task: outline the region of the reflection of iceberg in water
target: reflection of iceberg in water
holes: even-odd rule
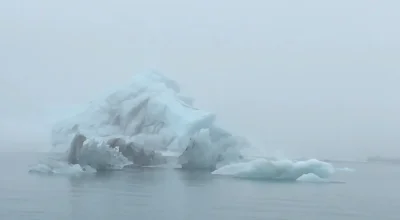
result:
[[[303,163],[283,161],[279,162],[272,162],[256,160],[245,163],[246,157],[243,149],[251,149],[245,139],[233,135],[215,124],[215,115],[209,112],[194,108],[191,99],[180,94],[179,87],[177,83],[155,72],[136,75],[133,79],[131,84],[112,93],[103,100],[92,102],[86,110],[54,125],[52,132],[52,142],[54,151],[68,152],[67,161],[71,164],[92,167],[96,169],[119,169],[128,165],[143,166],[161,165],[168,162],[167,155],[177,155],[175,162],[183,168],[188,169],[203,169],[212,170],[215,174],[247,176],[262,175],[267,175],[269,179],[279,179],[284,173],[292,175],[297,178],[304,174],[311,173],[321,178],[328,177],[330,164],[315,160]]]

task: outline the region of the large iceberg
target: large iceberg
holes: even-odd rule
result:
[[[51,140],[53,151],[64,152],[63,160],[75,169],[78,165],[82,170],[119,169],[130,165],[137,166],[149,166],[166,164],[171,156],[175,158],[174,163],[186,169],[209,169],[213,174],[252,178],[295,180],[305,175],[311,174],[321,178],[327,178],[333,171],[332,165],[316,160],[297,162],[288,160],[252,159],[246,156],[247,149],[252,148],[245,138],[236,136],[216,125],[216,116],[212,113],[195,108],[192,99],[181,94],[177,83],[156,72],[146,72],[134,76],[131,82],[128,86],[120,88],[97,101],[93,101],[84,111],[80,112],[55,124],[52,130]],[[30,170],[38,172],[60,172],[60,166],[57,162],[56,170],[42,164]]]
[[[99,101],[92,102],[86,110],[56,124],[52,130],[52,144],[55,150],[72,151],[71,142],[78,133],[87,139],[81,148],[86,153],[89,146],[94,147],[107,145],[112,148],[117,147],[119,152],[135,164],[146,165],[152,165],[153,160],[144,158],[152,155],[158,155],[157,163],[163,160],[159,156],[166,152],[180,155],[178,162],[185,168],[196,168],[215,169],[220,164],[228,163],[241,158],[240,149],[247,144],[242,138],[236,137],[215,125],[215,114],[193,107],[191,99],[180,94],[180,89],[177,83],[156,72],[146,72],[135,76],[129,86],[121,88]],[[115,145],[111,142],[120,142]]]

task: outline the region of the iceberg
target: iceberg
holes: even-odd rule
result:
[[[245,146],[246,142],[243,138],[237,137],[215,125],[216,116],[209,112],[193,107],[193,100],[180,94],[180,89],[177,83],[156,72],[146,72],[134,76],[131,84],[108,95],[103,99],[91,103],[88,108],[72,117],[59,122],[52,129],[51,142],[55,151],[67,151],[74,156],[69,157],[70,162],[80,159],[81,164],[84,160],[86,165],[94,165],[94,159],[87,160],[93,157],[94,152],[99,152],[98,147],[105,146],[117,152],[118,157],[123,156],[129,159],[135,165],[153,165],[167,162],[162,158],[163,152],[172,152],[179,156],[178,161],[183,168],[194,169],[215,169],[218,165],[233,161],[241,158],[240,148]],[[85,138],[78,154],[73,140],[78,134]],[[107,164],[108,168],[113,164]]]
[[[57,173],[67,170],[80,173],[89,170],[104,170],[121,169],[128,166],[155,166],[167,164],[172,156],[174,163],[184,169],[201,169],[208,170],[215,175],[223,175],[237,177],[276,180],[293,180],[309,178],[313,175],[317,178],[327,178],[334,172],[333,166],[328,163],[313,159],[306,161],[278,160],[263,158],[252,159],[250,155],[245,156],[253,146],[243,137],[237,136],[218,126],[216,122],[216,117],[213,113],[195,108],[192,99],[180,93],[180,88],[176,82],[156,72],[145,72],[134,76],[130,83],[90,103],[86,109],[58,122],[53,126],[51,134],[52,151],[64,153],[63,163],[55,163],[53,159],[50,164],[33,167],[32,172],[42,172]],[[55,165],[53,170],[51,163]]]

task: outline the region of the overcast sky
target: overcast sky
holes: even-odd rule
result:
[[[126,0],[106,1],[82,0],[56,1],[47,0],[25,1],[18,0],[8,1],[2,0],[0,4],[0,93],[1,107],[0,142],[8,143],[12,140],[27,143],[47,142],[55,110],[86,103],[98,94],[130,79],[132,75],[141,70],[154,69],[178,81],[186,93],[196,98],[198,106],[217,113],[220,121],[227,129],[247,137],[270,152],[281,151],[287,155],[350,158],[373,154],[392,155],[400,153],[400,27],[400,2],[395,0],[341,0],[331,1],[311,0],[253,1],[225,0],[217,1],[157,0],[135,1]],[[5,143],[0,148],[16,147]],[[29,144],[18,147],[30,149]]]

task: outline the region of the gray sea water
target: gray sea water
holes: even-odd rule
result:
[[[352,172],[339,172],[332,177],[333,183],[272,182],[248,180],[217,176],[204,172],[190,172],[177,169],[153,168],[140,168],[82,176],[50,176],[28,173],[29,167],[35,164],[46,155],[34,153],[0,153],[0,220],[7,220],[102,220],[144,219],[199,220],[242,220],[246,219],[305,220],[374,220],[378,219],[391,220],[399,220],[400,196],[398,189],[400,182],[400,166],[380,164],[348,163],[334,164],[338,167],[349,167],[356,170]]]

